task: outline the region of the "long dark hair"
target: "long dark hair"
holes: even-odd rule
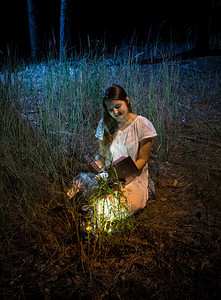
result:
[[[110,85],[105,91],[103,98],[103,106],[104,110],[103,115],[103,122],[104,132],[103,139],[104,140],[100,141],[99,148],[100,155],[104,158],[109,155],[109,149],[112,142],[117,131],[117,121],[109,114],[105,101],[108,100],[118,100],[125,101],[126,104],[129,112],[132,112],[131,104],[130,103],[127,99],[127,94],[123,88],[119,85],[115,84]]]
[[[103,105],[104,109],[103,122],[104,129],[108,135],[112,135],[116,132],[117,128],[117,121],[109,114],[105,101],[108,100],[121,100],[126,102],[128,109],[129,112],[132,112],[131,105],[129,101],[127,101],[127,94],[124,89],[120,86],[116,84],[112,84],[112,85],[108,87],[105,91],[105,93],[103,99]]]

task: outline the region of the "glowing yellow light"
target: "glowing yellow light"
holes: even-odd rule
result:
[[[92,229],[92,228],[89,224],[86,228],[87,231],[91,231]]]

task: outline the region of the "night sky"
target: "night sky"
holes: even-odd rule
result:
[[[157,30],[163,23],[162,30],[162,35],[171,28],[180,32],[184,38],[187,31],[190,27],[194,27],[198,19],[200,8],[196,5],[201,2],[200,0],[166,1],[127,1],[80,1],[76,0],[72,6],[71,15],[71,38],[73,44],[79,42],[79,35],[83,40],[88,34],[92,40],[104,38],[105,33],[107,38],[118,43],[123,40],[129,40],[135,31],[140,40],[146,41],[151,24],[153,30]],[[8,0],[1,9],[1,40],[0,47],[3,52],[6,44],[6,43],[21,50],[21,52],[29,53],[29,35],[27,9],[27,5],[26,0]],[[60,0],[38,0],[38,14],[39,26],[41,37],[41,43],[45,45],[52,38],[53,34],[58,43],[59,35],[59,26]]]

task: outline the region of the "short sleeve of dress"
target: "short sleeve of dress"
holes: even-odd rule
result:
[[[138,138],[139,142],[144,139],[147,138],[152,138],[156,136],[158,136],[157,135],[156,131],[153,125],[149,120],[144,117],[139,118],[139,119],[137,123],[138,129],[137,127]]]
[[[98,125],[97,130],[95,136],[97,138],[101,140],[103,140],[104,129],[103,126],[103,119],[101,119]]]

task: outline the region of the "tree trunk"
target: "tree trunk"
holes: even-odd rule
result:
[[[201,0],[201,6],[199,9],[199,13],[198,28],[196,45],[196,49],[199,53],[203,53],[208,51],[209,49],[209,32],[210,12],[210,0]]]
[[[36,8],[35,1],[33,0],[27,0],[27,8],[28,12],[29,28],[30,39],[31,51],[31,55],[34,59],[38,59],[39,55],[39,48],[40,50],[39,43],[39,38],[36,13]]]
[[[67,48],[70,44],[70,37],[71,11],[71,1],[69,0],[61,0],[60,15],[60,40],[59,59],[62,60],[63,60],[66,53]]]

